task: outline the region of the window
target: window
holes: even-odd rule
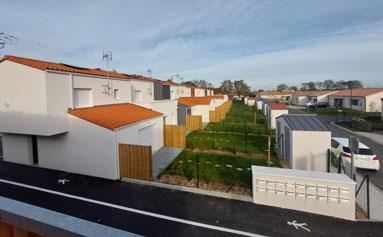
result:
[[[121,98],[120,99],[120,94],[119,89],[114,89],[113,91],[114,99],[116,100],[120,100]]]
[[[142,94],[141,90],[134,90],[133,97],[133,102],[141,102],[142,100]]]
[[[359,100],[357,99],[352,99],[351,102],[353,106],[358,106],[359,104]]]
[[[87,88],[74,88],[73,91],[73,106],[76,108],[89,107],[93,106],[92,90]]]

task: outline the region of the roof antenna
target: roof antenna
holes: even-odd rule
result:
[[[102,92],[108,96],[110,96],[111,95],[112,83],[110,79],[110,64],[112,60],[112,52],[108,51],[110,52],[103,51],[102,60],[106,62],[106,67],[107,67],[106,71],[108,82],[108,84],[104,85],[104,92]]]

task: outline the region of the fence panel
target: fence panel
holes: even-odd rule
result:
[[[186,118],[186,129],[190,131],[199,130],[203,129],[202,128],[202,116],[198,115],[187,115]]]
[[[210,110],[209,113],[209,122],[219,122],[219,118],[218,114],[216,110]]]
[[[152,153],[151,146],[145,146],[126,144],[119,144],[119,155],[120,173],[120,177],[124,177],[129,178],[145,180],[150,180],[152,175]]]
[[[186,141],[185,126],[179,125],[164,125],[164,146],[173,147],[179,147],[181,148],[185,147],[186,143]]]

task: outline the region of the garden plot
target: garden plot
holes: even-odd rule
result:
[[[226,187],[227,191],[232,188],[238,186],[250,190],[251,188],[251,166],[256,165],[267,166],[267,159],[261,159],[263,158],[256,159],[237,156],[221,155],[198,152],[184,151],[164,170],[159,179],[160,181],[175,184],[179,184],[182,182],[182,178],[177,180],[175,179],[171,180],[170,176],[180,177],[184,177],[184,182],[190,181],[188,186],[199,187],[198,183],[203,184],[207,188],[209,188],[209,184],[216,187],[218,183],[224,186],[221,187]],[[279,162],[275,161],[273,166],[281,167],[280,166]]]

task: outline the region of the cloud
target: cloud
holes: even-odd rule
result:
[[[2,7],[8,10],[3,12],[0,30],[18,36],[21,40],[15,45],[0,52],[64,62],[81,66],[104,67],[100,59],[103,50],[112,51],[114,56],[112,63],[114,68],[123,72],[144,74],[147,68],[153,69],[154,76],[165,79],[176,73],[181,73],[187,79],[204,78],[218,84],[221,79],[248,79],[254,87],[274,87],[282,78],[298,84],[303,80],[314,80],[330,77],[347,77],[360,79],[371,85],[378,85],[376,77],[381,72],[377,65],[382,57],[381,44],[383,37],[382,26],[383,14],[381,1],[330,1],[314,0],[309,3],[303,0],[287,1],[235,1],[213,0],[208,2],[200,0],[192,1],[172,1],[91,1],[3,1]],[[55,51],[41,45],[62,49],[65,53]]]

